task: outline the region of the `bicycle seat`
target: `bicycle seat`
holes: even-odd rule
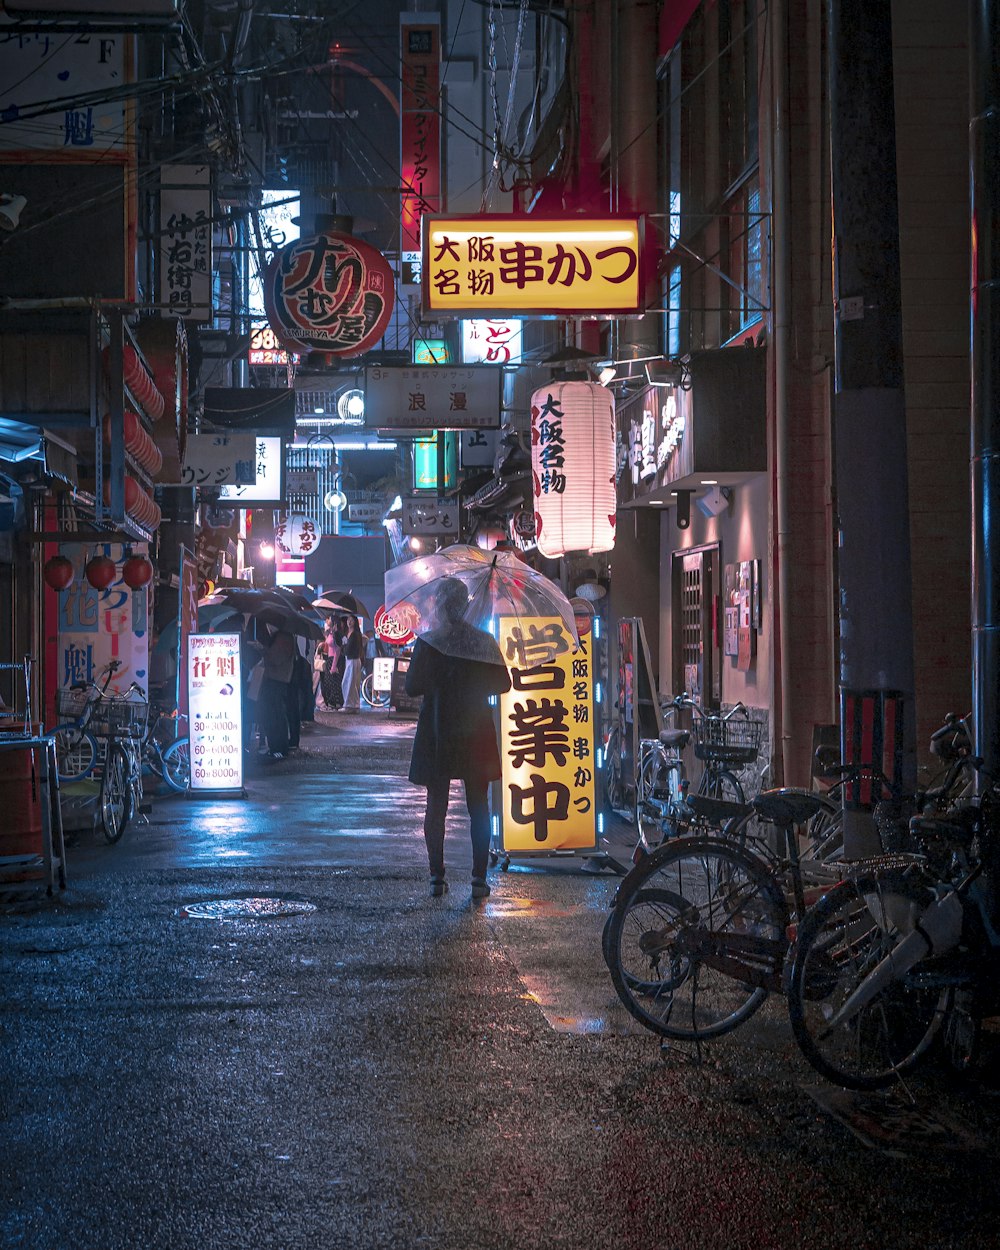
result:
[[[660,743],[669,748],[680,750],[687,746],[691,736],[690,731],[677,729],[667,729],[660,732],[659,737]]]
[[[782,827],[797,824],[805,823],[825,807],[822,799],[808,791],[793,789],[778,789],[763,792],[754,798],[751,802],[753,808],[763,820]]]

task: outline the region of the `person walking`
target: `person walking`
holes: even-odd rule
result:
[[[363,661],[365,650],[365,640],[356,617],[348,615],[346,619],[346,632],[342,640],[342,649],[345,665],[343,680],[343,697],[344,701],[342,712],[360,712],[360,694]]]
[[[269,759],[279,760],[284,758],[289,748],[289,720],[295,661],[298,652],[294,636],[289,632],[279,629],[270,638],[261,660],[264,674],[260,689],[258,710],[261,725],[267,740]],[[298,735],[298,723],[295,728],[296,742]]]
[[[427,789],[424,830],[429,866],[431,896],[439,897],[447,891],[444,857],[445,826],[452,778],[463,780],[473,849],[472,898],[488,897],[487,869],[490,843],[489,783],[501,775],[500,760],[489,697],[507,692],[511,681],[493,637],[463,620],[469,601],[464,584],[455,578],[442,579],[438,602],[447,624],[417,641],[405,680],[406,693],[412,697],[423,696],[412,749],[408,780]],[[492,660],[467,658],[472,656],[489,656]]]

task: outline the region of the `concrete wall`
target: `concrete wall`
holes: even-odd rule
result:
[[[971,705],[969,403],[970,225],[968,158],[968,0],[897,0],[893,5],[894,52],[905,384],[910,502],[918,754],[926,759],[929,735],[949,711],[965,714]]]
[[[769,510],[768,479],[767,474],[758,474],[745,483],[734,487],[729,510],[714,518],[707,518],[694,506],[691,511],[691,526],[685,531],[677,529],[674,509],[665,510],[660,517],[660,597],[659,628],[661,691],[666,694],[680,693],[670,689],[672,644],[672,553],[718,542],[720,546],[720,566],[753,559],[760,559],[763,583],[762,629],[757,636],[757,653],[750,671],[737,670],[735,657],[722,657],[722,703],[727,706],[742,700],[748,707],[771,708],[773,696],[773,643],[772,600],[768,559]]]

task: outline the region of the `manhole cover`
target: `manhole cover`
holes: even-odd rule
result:
[[[248,898],[214,900],[184,905],[179,912],[183,918],[222,920],[245,918],[254,919],[267,919],[309,913],[316,910],[315,904],[304,901],[271,898],[252,897]]]

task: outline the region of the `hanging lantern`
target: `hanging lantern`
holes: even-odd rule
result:
[[[593,382],[557,382],[533,392],[531,403],[531,443],[535,530],[539,553],[548,558],[556,558],[568,552],[600,553],[614,548],[616,514],[614,401],[607,389]]]
[[[394,301],[394,276],[384,256],[372,246],[348,234],[332,229],[290,242],[276,253],[264,276],[264,302],[268,320],[276,338],[293,352],[307,352],[313,350],[339,357],[359,356],[381,339],[391,318]]]
[[[54,590],[59,591],[64,590],[70,586],[74,579],[74,571],[72,563],[66,556],[57,555],[50,558],[43,567],[43,577],[47,585]]]
[[[275,527],[275,540],[283,554],[297,558],[313,554],[319,546],[322,536],[322,530],[316,521],[310,516],[300,513],[291,513]]]
[[[122,573],[123,580],[133,590],[141,589],[148,585],[153,576],[154,570],[150,561],[144,555],[130,555],[124,562]]]
[[[88,582],[94,588],[100,591],[108,588],[115,580],[117,573],[115,562],[106,555],[96,555],[86,564],[84,572]]]

